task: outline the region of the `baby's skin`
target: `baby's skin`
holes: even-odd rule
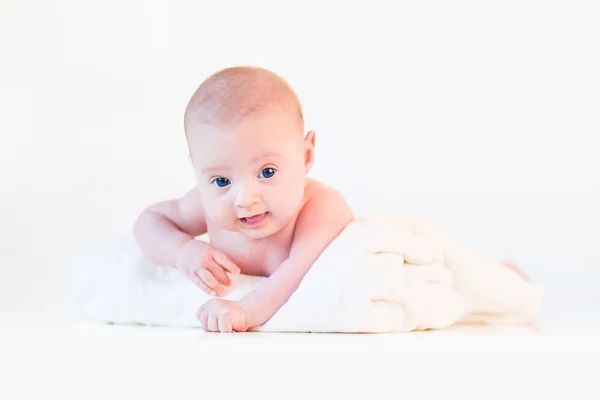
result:
[[[200,307],[197,314],[204,330],[221,332],[244,331],[262,325],[289,299],[313,264],[328,245],[355,217],[340,191],[307,177],[314,162],[315,131],[305,133],[297,111],[284,101],[262,101],[260,108],[229,123],[216,123],[190,117],[186,120],[187,137],[191,160],[198,184],[180,198],[154,204],[143,211],[134,225],[134,236],[145,257],[157,264],[176,268],[202,289],[215,297]],[[231,282],[230,275],[238,273],[269,277],[258,287],[237,302],[221,299]],[[258,75],[248,77],[261,81],[279,78],[266,71],[258,70]],[[238,75],[253,74],[257,71],[238,69]],[[208,232],[210,243],[195,238]],[[231,96],[238,95],[245,88],[239,88]],[[245,96],[261,96],[247,92]]]
[[[187,107],[184,121],[190,158],[196,178],[196,185],[181,197],[153,204],[142,211],[133,227],[133,235],[143,255],[154,264],[176,268],[200,288],[214,297],[198,309],[197,316],[205,330],[215,332],[242,332],[264,324],[284,305],[298,287],[306,274],[324,250],[355,217],[340,191],[306,176],[314,163],[315,131],[305,132],[300,105],[294,92],[282,78],[267,70],[250,67],[236,67],[223,70],[208,78],[193,95]],[[231,283],[230,274],[241,274],[268,277],[262,284],[238,301],[223,300]],[[197,239],[206,232],[210,242]]]

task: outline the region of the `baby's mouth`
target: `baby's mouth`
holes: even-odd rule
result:
[[[253,227],[257,226],[263,222],[266,218],[268,216],[268,212],[264,212],[264,213],[246,217],[240,218],[239,219],[242,224],[247,227]]]

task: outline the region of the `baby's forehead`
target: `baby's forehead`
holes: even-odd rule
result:
[[[203,113],[203,118],[196,118],[192,117],[186,121],[186,131],[188,136],[195,135],[202,135],[206,134],[219,136],[233,132],[240,133],[259,130],[268,133],[302,133],[304,126],[303,121],[299,119],[295,108],[285,103],[272,103],[263,105],[259,108],[255,108],[250,110],[244,109],[239,110],[235,116],[226,120],[215,119]]]
[[[271,126],[258,124],[258,125],[239,126],[235,129],[212,127],[207,128],[190,137],[189,143],[192,156],[197,160],[197,164],[205,166],[225,164],[232,165],[246,164],[251,165],[269,160],[282,160],[303,149],[303,135],[297,131],[286,131],[284,127],[275,124]]]
[[[193,140],[207,142],[234,142],[236,141],[245,142],[250,136],[252,141],[278,141],[282,139],[288,140],[290,135],[294,137],[303,136],[303,125],[299,124],[293,112],[287,109],[274,105],[241,118],[234,123],[223,123],[196,121],[188,126],[188,138]]]
[[[268,147],[256,147],[252,148],[244,147],[240,147],[237,149],[230,149],[230,151],[220,151],[199,157],[200,164],[207,165],[221,164],[234,165],[238,165],[242,164],[253,165],[265,161],[269,161],[282,160],[289,156],[289,149],[276,146],[270,146]]]

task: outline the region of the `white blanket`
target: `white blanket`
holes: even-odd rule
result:
[[[541,305],[542,294],[539,288],[525,280],[499,262],[459,243],[429,222],[397,215],[373,215],[354,221],[334,240],[315,263],[293,296],[268,322],[254,330],[258,331],[380,333],[444,328],[462,321],[474,321],[505,324],[527,323],[534,319]],[[128,237],[121,241],[104,244],[79,255],[74,262],[71,298],[75,316],[84,319],[122,324],[136,324],[190,327],[201,327],[196,315],[197,308],[211,298],[176,270],[151,264],[143,258],[132,238]],[[267,278],[240,275],[232,277],[233,283],[226,299],[239,299]]]

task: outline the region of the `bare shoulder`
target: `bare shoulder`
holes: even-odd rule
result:
[[[183,212],[193,214],[199,213],[203,213],[204,208],[200,192],[196,187],[192,187],[179,199],[179,205]]]
[[[342,193],[338,189],[319,181],[308,179],[305,191],[305,204],[301,214],[328,214],[328,216],[338,216],[342,219],[352,219],[354,216],[351,209]]]
[[[320,182],[312,180],[307,183],[305,190],[305,203],[299,214],[295,229],[294,239],[290,253],[290,257],[299,257],[304,260],[315,260],[319,255],[346,226],[354,220],[354,214],[340,191]]]
[[[343,198],[342,193],[337,189],[331,186],[319,181],[312,179],[308,179],[305,188],[305,202],[307,202],[311,199],[316,198],[321,198],[327,196],[338,196]]]
[[[148,211],[158,213],[166,217],[172,222],[181,230],[193,236],[197,236],[206,233],[207,228],[206,225],[204,209],[201,197],[199,191],[194,187],[189,190],[181,197],[168,200],[157,203],[147,208]]]

